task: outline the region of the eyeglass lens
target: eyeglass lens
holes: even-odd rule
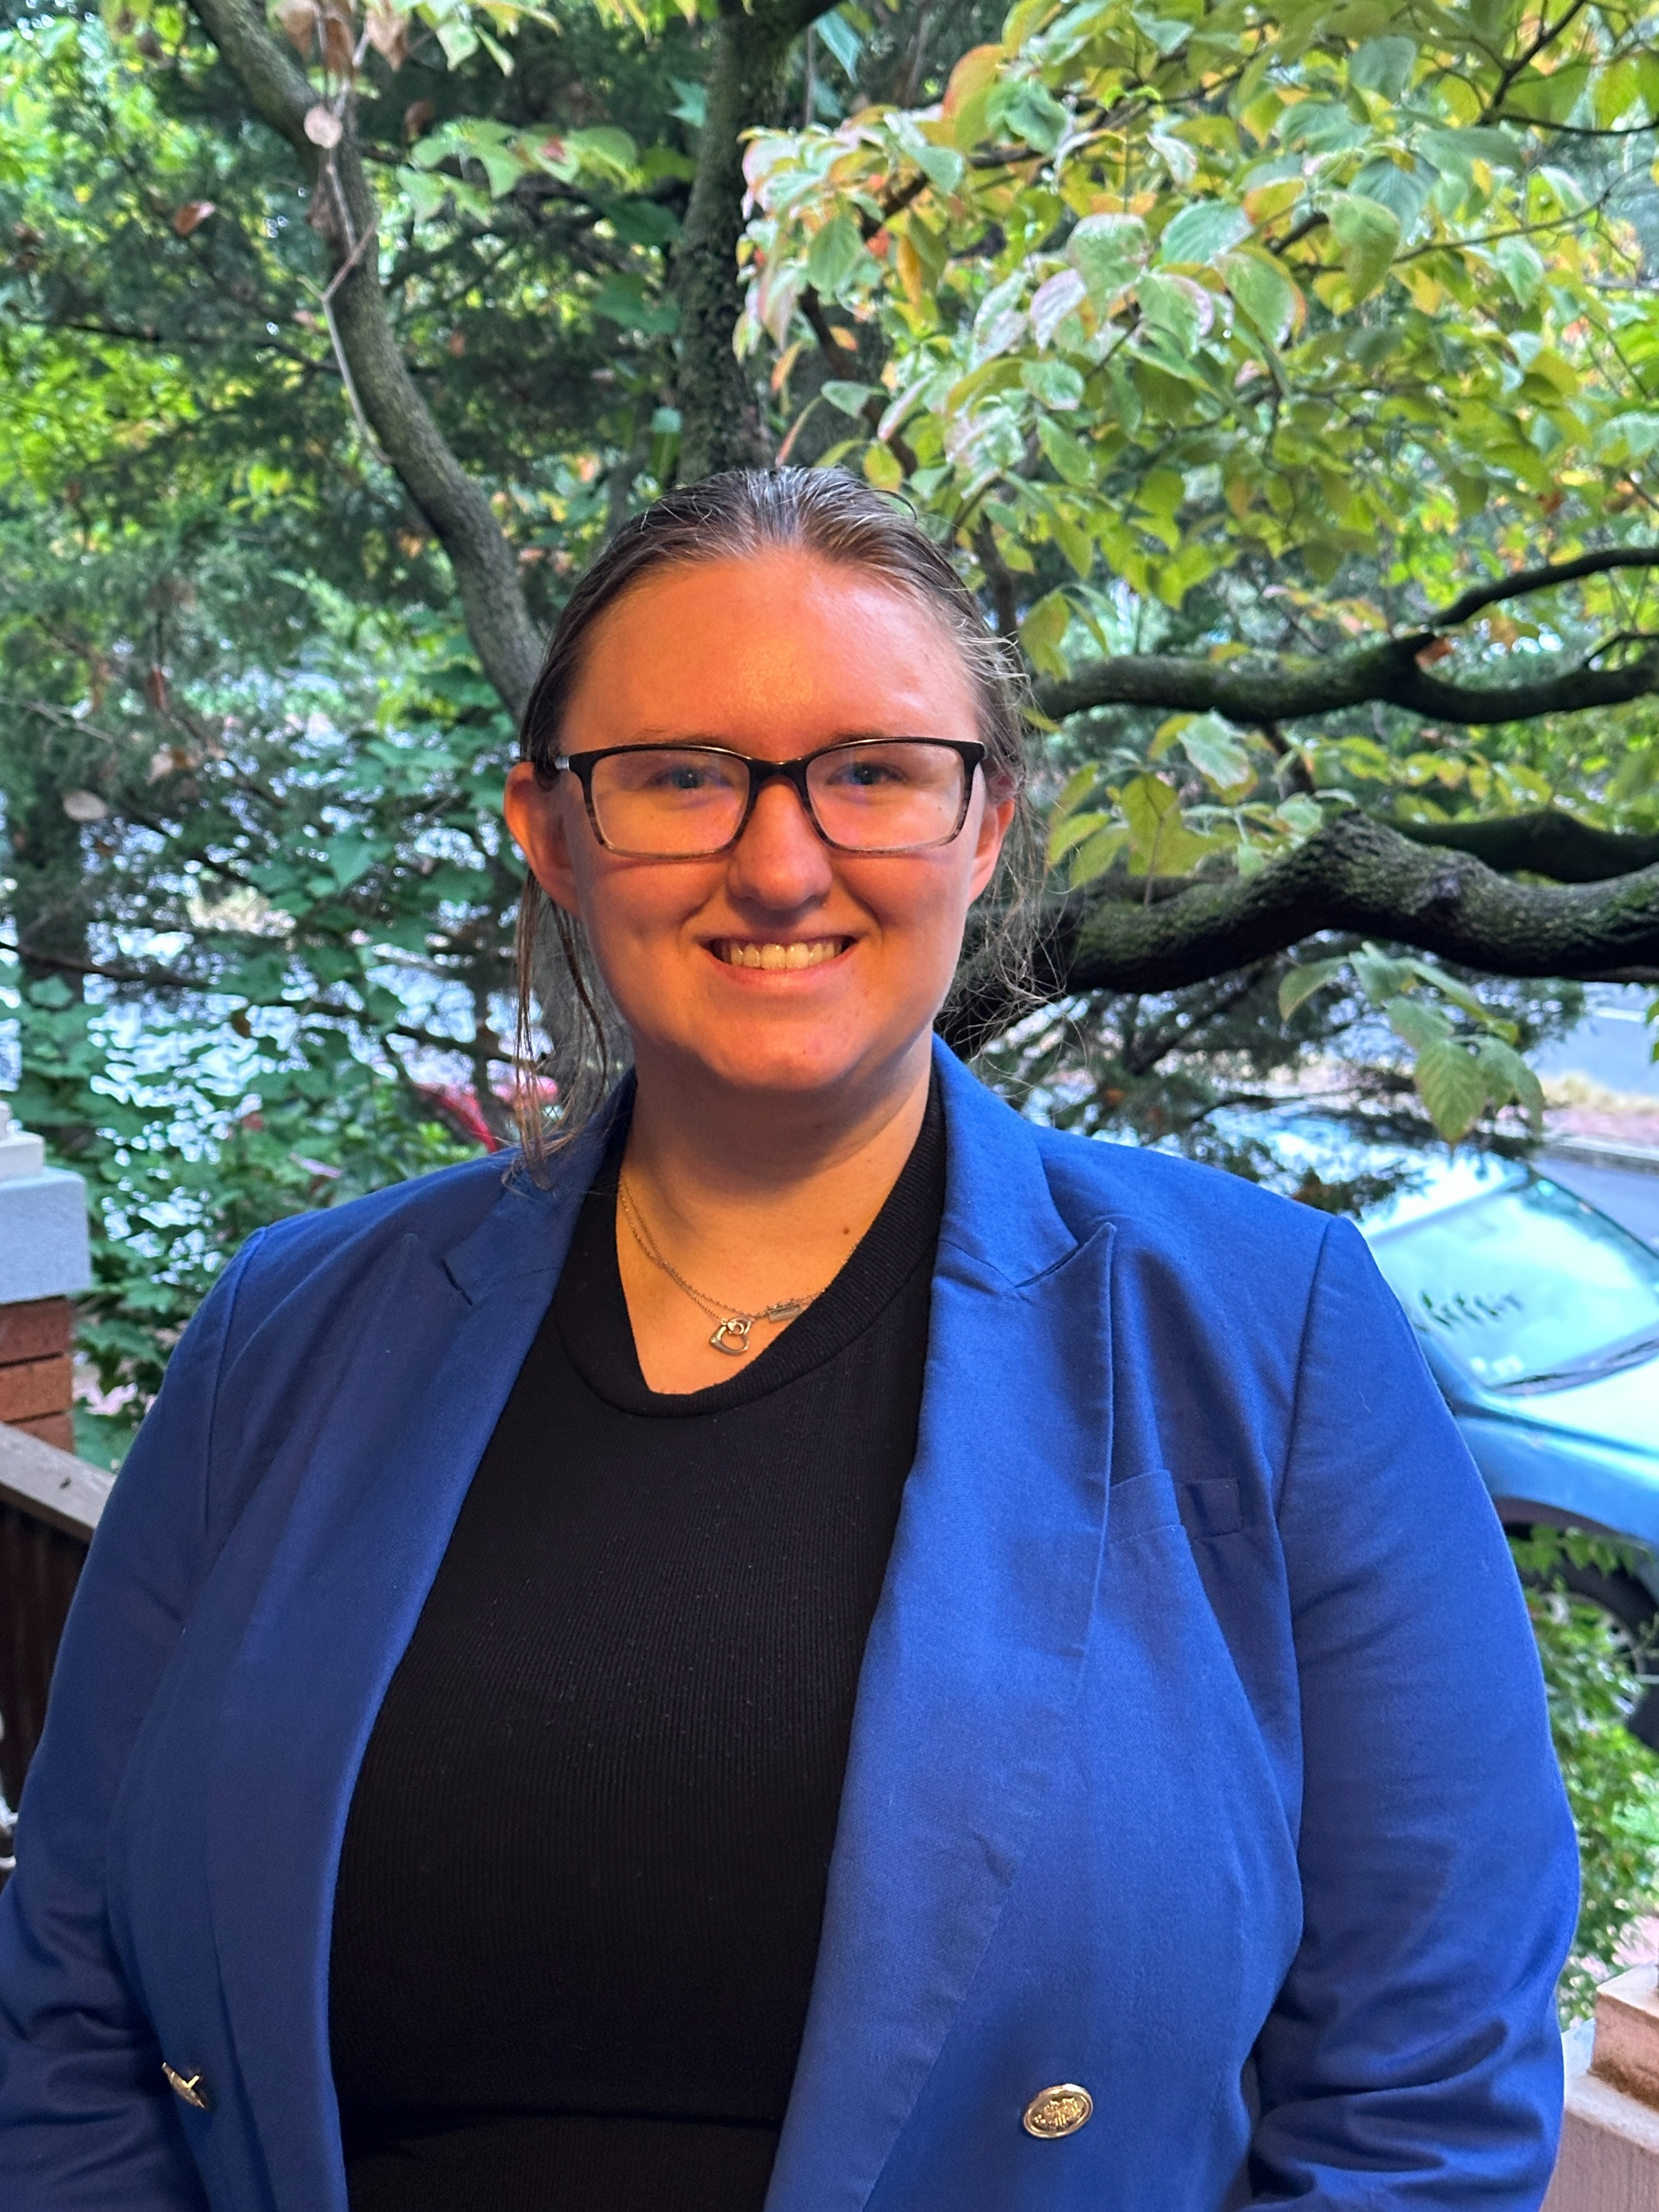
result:
[[[689,749],[641,745],[608,756],[593,764],[591,799],[602,838],[615,849],[643,856],[691,857],[718,853],[736,837],[748,803],[750,768],[742,757]],[[811,811],[820,830],[833,843],[859,851],[890,851],[947,842],[957,831],[963,806],[964,763],[949,745],[921,740],[894,740],[831,748],[812,758],[805,772]]]

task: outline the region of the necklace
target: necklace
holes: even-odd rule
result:
[[[712,1346],[732,1357],[741,1356],[751,1349],[750,1333],[757,1322],[778,1322],[791,1320],[803,1312],[818,1293],[776,1301],[750,1313],[711,1299],[686,1279],[662,1253],[620,1174],[617,1188],[623,1217],[635,1242],[647,1260],[672,1279],[717,1325],[708,1340]]]

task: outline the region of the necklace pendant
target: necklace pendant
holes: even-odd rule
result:
[[[750,1347],[749,1340],[753,1323],[753,1316],[732,1316],[721,1320],[709,1339],[711,1346],[731,1356],[743,1356]]]

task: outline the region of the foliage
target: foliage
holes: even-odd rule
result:
[[[1285,1017],[1349,969],[1368,1000],[1414,1055],[1413,1080],[1438,1133],[1453,1142],[1468,1133],[1485,1110],[1517,1101],[1526,1108],[1534,1135],[1542,1133],[1543,1095],[1538,1079],[1517,1050],[1519,1025],[1496,1012],[1490,1003],[1436,964],[1414,957],[1390,958],[1372,944],[1346,957],[1332,957],[1296,969],[1282,977],[1279,993],[1279,1012]],[[1419,985],[1426,986],[1464,1018],[1462,1034],[1443,1007],[1416,995]]]
[[[838,311],[872,368],[822,386],[790,434],[830,407],[846,418],[830,456],[906,495],[975,555],[1000,619],[1059,697],[1082,667],[1182,642],[1213,666],[1272,651],[1355,654],[1454,600],[1462,584],[1652,532],[1659,314],[1644,253],[1656,228],[1647,166],[1659,104],[1659,19],[1640,6],[1573,8],[1550,22],[1519,0],[1447,8],[1174,1],[1156,15],[1128,0],[1018,0],[997,40],[968,52],[933,106],[867,107],[834,128],[755,133],[746,167],[756,204],[743,343],[791,357]],[[1652,829],[1658,752],[1647,704],[1589,733],[1577,720],[1476,739],[1375,709],[1287,738],[1267,706],[1246,719],[1187,712],[1071,729],[1056,752],[1081,763],[1053,794],[1050,855],[1076,889],[1115,875],[1201,881],[1255,872],[1355,803],[1410,823],[1560,805],[1597,823]],[[1476,685],[1536,666],[1559,646],[1599,668],[1645,648],[1649,585],[1613,575],[1522,610],[1493,604],[1459,636],[1422,635],[1420,665]],[[1430,1011],[1420,996],[1401,1006],[1438,1127],[1458,1135],[1484,1107],[1533,1096],[1498,1024],[1462,998]],[[1454,1039],[1460,1012],[1484,1033],[1472,1052]]]
[[[9,1001],[17,1010],[15,1109],[91,1186],[96,1289],[82,1310],[82,1348],[121,1408],[105,1435],[88,1419],[85,1448],[112,1454],[154,1389],[173,1340],[219,1265],[259,1223],[456,1158],[474,1146],[437,1094],[464,1083],[485,1127],[504,1127],[502,1016],[519,877],[497,806],[514,732],[453,626],[447,569],[394,477],[357,447],[314,306],[316,243],[271,148],[240,132],[207,55],[162,15],[112,34],[94,20],[33,18],[0,41],[0,212],[15,252],[0,298],[7,434],[1,441],[0,777],[10,851]],[[497,210],[493,232],[457,209],[400,269],[407,342],[445,362],[445,426],[464,450],[482,442],[501,380],[496,332],[564,292],[573,231],[531,204]],[[542,384],[515,358],[520,444],[507,452],[526,577],[568,573],[604,528],[612,492],[593,458],[608,429],[629,355],[601,319],[572,313],[560,325],[568,370]],[[574,23],[526,71],[591,70],[592,89],[655,79],[637,40]],[[500,98],[501,72],[481,55],[483,92]],[[443,75],[451,105],[477,88]]]
[[[1640,1692],[1629,1648],[1601,1609],[1561,1588],[1560,1571],[1567,1563],[1612,1571],[1626,1564],[1616,1547],[1574,1534],[1543,1529],[1514,1545],[1518,1566],[1529,1581],[1528,1603],[1544,1670],[1553,1736],[1580,1844],[1582,1900],[1574,1950],[1559,1989],[1564,2018],[1581,2017],[1591,2011],[1595,1984],[1613,1970],[1631,1922],[1659,1908],[1659,1759],[1624,1726]]]
[[[1326,1211],[1363,1212],[1412,1176],[1413,1158],[1440,1138],[1420,1091],[1420,1067],[1360,977],[1392,983],[1385,1006],[1401,994],[1391,978],[1407,965],[1356,943],[1327,963],[1322,992],[1301,988],[1310,971],[1281,959],[1168,994],[1087,994],[1035,1011],[978,1057],[980,1072],[1029,1114],[1085,1134],[1122,1134],[1249,1177]],[[1486,981],[1477,1000],[1465,978],[1446,975],[1448,991],[1478,1006],[1480,1017],[1463,1016],[1456,1049],[1478,1051],[1497,1028],[1531,1082],[1522,1053],[1570,1030],[1582,1014],[1583,994],[1574,987]],[[1400,1154],[1397,1167],[1370,1167],[1331,1179],[1281,1158],[1271,1131],[1287,1114],[1340,1124],[1369,1155]],[[1526,1144],[1525,1126],[1482,1131],[1480,1141],[1517,1151]],[[1438,1006],[1422,1006],[1426,1018],[1440,1019]]]
[[[78,1302],[78,1346],[106,1395],[100,1410],[76,1407],[77,1449],[101,1465],[118,1462],[162,1374],[172,1346],[225,1261],[253,1231],[285,1215],[328,1205],[469,1156],[473,1150],[371,1062],[362,1047],[374,1042],[337,1024],[286,1022],[240,1055],[199,1015],[189,1022],[136,1025],[119,1007],[94,1012],[51,980],[21,992],[23,1078],[14,1103],[33,1125],[49,1133],[88,1183],[94,1287]]]
[[[508,985],[510,917],[520,879],[499,821],[499,791],[514,740],[497,702],[444,625],[416,610],[363,615],[318,580],[275,580],[262,643],[282,663],[268,672],[225,665],[221,631],[239,616],[242,579],[208,546],[185,544],[166,566],[153,538],[127,572],[119,549],[33,548],[37,598],[0,624],[15,740],[1,756],[14,856],[15,938],[3,975],[19,1018],[16,1113],[90,1184],[96,1289],[82,1308],[82,1343],[104,1390],[131,1395],[127,1426],[155,1388],[169,1347],[218,1267],[260,1223],[465,1156],[432,1094],[458,1079],[469,1084],[487,1121],[505,1127],[495,1013]]]
[[[283,66],[306,71],[303,144],[255,121],[250,83],[186,9],[149,0],[104,13],[49,5],[0,34],[0,361],[8,409],[0,473],[0,744],[26,1114],[105,1192],[100,1371],[147,1389],[191,1293],[114,1255],[136,1220],[192,1285],[256,1217],[433,1158],[432,1088],[461,1079],[499,1128],[512,866],[491,812],[512,733],[461,641],[443,533],[355,406],[326,206],[355,149],[374,195],[368,262],[436,440],[483,488],[534,626],[608,530],[674,477],[694,361],[683,307],[705,246],[687,231],[723,70],[775,0],[727,17],[657,0],[561,9],[286,0],[268,16]],[[939,21],[925,4],[827,13],[750,97],[753,294],[738,341],[788,450],[902,484],[1048,684],[1101,653],[1249,668],[1266,652],[1356,650],[1474,576],[1629,534],[1649,501],[1645,161],[1654,88],[1645,12],[1584,9],[1553,32],[1509,4],[1436,11],[1173,0],[1166,13],[979,2]],[[1619,830],[1657,827],[1654,708],[1643,699],[1593,720],[1557,714],[1474,734],[1385,708],[1297,728],[1119,707],[1061,716],[1040,748],[1057,887],[1138,898],[1258,873],[1346,805],[1429,827],[1549,805]],[[1221,1112],[1352,1045],[1378,1061],[1367,978],[1395,972],[1393,1047],[1422,1045],[1443,1130],[1529,1094],[1507,1054],[1569,1014],[1571,998],[1325,938],[1308,946],[1326,988],[1280,1015],[1281,959],[1160,996],[1066,992],[987,1057],[988,1071],[1085,1127],[1127,1127],[1247,1166]],[[1482,679],[1563,647],[1618,664],[1643,622],[1643,577],[1594,577],[1521,617],[1496,607],[1430,663]],[[235,1200],[203,1212],[220,1153]]]

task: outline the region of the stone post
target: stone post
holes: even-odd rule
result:
[[[88,1287],[91,1279],[84,1183],[77,1175],[45,1167],[42,1140],[18,1127],[0,1102],[0,1419],[66,1451],[73,1449],[72,1294]]]
[[[1559,2156],[1542,2212],[1659,2212],[1659,1983],[1653,1965],[1644,1965],[1613,1978],[1597,1990],[1595,2021],[1571,2030],[1563,2040],[1566,2066],[1566,2104]]]

